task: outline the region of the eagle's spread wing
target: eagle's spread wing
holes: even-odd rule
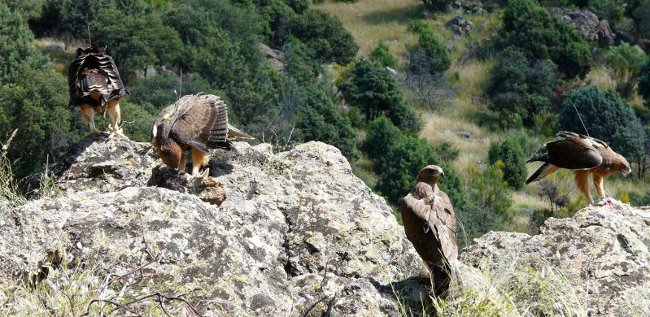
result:
[[[207,152],[212,148],[230,148],[230,141],[228,141],[228,128],[227,107],[219,97],[212,95],[187,95],[177,101],[178,107],[173,113],[171,118],[172,122],[171,137],[180,142],[191,146],[203,152]]]
[[[119,72],[115,63],[112,58],[101,50],[91,46],[86,49],[77,49],[77,56],[69,66],[67,71],[70,96],[70,106],[77,106],[83,103],[88,103],[95,106],[100,106],[113,99],[124,96],[127,92],[122,82]],[[101,100],[93,100],[91,93],[95,91],[101,95]]]

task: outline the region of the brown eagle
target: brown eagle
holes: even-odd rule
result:
[[[233,139],[252,140],[251,136],[230,125],[228,121],[226,104],[218,97],[214,95],[186,95],[173,104],[166,107],[159,114],[154,123],[152,144],[165,164],[170,167],[185,171],[185,150],[191,150],[193,167],[191,175],[198,175],[200,167],[208,164],[209,156],[209,149],[223,148],[230,149]],[[208,173],[207,169],[204,174]]]
[[[95,134],[102,133],[95,127],[94,116],[95,112],[104,115],[107,111],[111,122],[108,132],[123,135],[119,126],[121,119],[119,101],[127,92],[123,84],[118,70],[112,58],[105,53],[105,49],[91,46],[85,49],[78,48],[76,57],[69,66],[67,70],[71,106],[80,106],[82,117],[85,123],[89,125],[90,133]]]
[[[454,209],[448,196],[438,188],[437,181],[444,176],[443,169],[435,165],[428,165],[419,172],[414,186],[410,193],[400,200],[400,210],[406,234],[430,271],[434,286],[435,295],[443,295],[448,291],[451,279],[456,277],[455,268],[452,264],[457,261],[458,254],[457,237],[457,224]]]
[[[555,140],[545,143],[526,163],[537,161],[545,162],[524,182],[528,184],[539,180],[561,168],[574,170],[574,174],[576,186],[583,194],[589,203],[593,204],[589,183],[589,174],[591,173],[597,194],[602,198],[606,197],[603,185],[604,178],[615,173],[620,173],[626,176],[631,173],[630,165],[623,156],[613,151],[605,141],[573,132],[561,131],[556,136]]]

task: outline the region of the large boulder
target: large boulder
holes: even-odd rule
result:
[[[596,14],[588,10],[573,10],[565,8],[555,7],[547,9],[551,14],[557,16],[562,20],[567,22],[580,32],[588,41],[599,44],[601,46],[606,46],[614,44],[616,36],[612,30],[607,20],[600,20]]]
[[[149,145],[118,138],[110,139],[99,138],[81,144],[58,180],[60,195],[30,202],[18,208],[3,211],[0,223],[0,282],[4,285],[23,281],[32,287],[51,284],[62,275],[89,274],[96,282],[87,285],[83,296],[89,297],[80,311],[95,315],[118,308],[111,302],[125,304],[126,299],[141,298],[127,309],[144,312],[158,305],[176,314],[190,310],[204,316],[319,316],[327,312],[334,316],[398,316],[405,305],[421,306],[420,300],[427,298],[427,289],[417,276],[427,276],[423,265],[385,201],[352,174],[351,167],[337,148],[316,141],[299,145],[290,151],[274,154],[268,144],[254,146],[236,142],[233,151],[214,151],[210,164],[210,179],[224,187],[226,198],[217,205],[206,202],[191,193],[145,185],[156,177],[151,168],[158,165]],[[10,314],[28,314],[24,307],[10,305]]]
[[[599,207],[589,207],[579,211],[571,218],[559,219],[549,218],[541,228],[541,234],[533,236],[521,233],[491,232],[478,239],[461,254],[461,261],[480,270],[485,275],[491,276],[498,288],[508,295],[518,308],[534,316],[545,315],[551,311],[556,315],[617,316],[649,316],[650,308],[650,208],[638,209],[622,204]]]

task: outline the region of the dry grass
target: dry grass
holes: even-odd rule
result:
[[[382,41],[388,45],[392,55],[400,57],[404,52],[405,43],[415,42],[416,38],[406,30],[410,20],[423,18],[424,9],[421,1],[415,0],[360,0],[355,3],[333,2],[327,2],[313,6],[317,9],[323,10],[336,16],[341,20],[346,29],[350,31],[360,48],[358,54],[363,56],[367,55]]]
[[[453,168],[462,174],[463,176],[468,166],[473,166],[480,162],[486,162],[488,149],[491,141],[496,139],[496,135],[471,123],[434,113],[422,113],[421,118],[423,122],[423,128],[419,135],[433,144],[437,144],[445,142],[450,144],[460,150],[460,155],[452,164]]]
[[[604,66],[600,65],[592,68],[585,78],[585,82],[606,90],[611,90],[615,89],[616,85],[616,81],[610,76],[611,70]]]

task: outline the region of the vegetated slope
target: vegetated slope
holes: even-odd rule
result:
[[[488,162],[487,154],[492,145],[510,137],[521,146],[525,157],[529,157],[537,147],[553,138],[553,134],[560,128],[557,124],[557,113],[540,113],[533,126],[525,127],[507,124],[507,117],[516,119],[516,115],[501,115],[491,104],[508,104],[512,101],[501,102],[490,94],[495,74],[509,62],[501,53],[503,43],[511,40],[504,30],[502,8],[490,6],[489,11],[478,14],[457,10],[450,12],[428,12],[421,1],[371,1],[362,0],[351,3],[343,2],[324,2],[316,7],[338,16],[360,45],[359,58],[372,54],[374,48],[382,42],[389,47],[389,51],[398,59],[396,78],[402,83],[401,87],[410,106],[420,114],[423,124],[419,135],[429,141],[435,148],[446,142],[459,151],[458,155],[447,161],[459,174],[469,201],[476,208],[466,210],[467,214],[480,215],[479,209],[491,209],[488,213],[500,215],[488,227],[535,233],[540,222],[552,215],[566,218],[586,203],[575,189],[569,173],[561,172],[551,177],[540,188],[537,184],[490,192],[479,192],[486,188],[498,188],[498,173],[491,177],[485,169],[496,162]],[[428,84],[434,92],[430,94],[431,103],[423,102],[421,93],[408,83],[409,48],[419,40],[409,27],[416,20],[430,26],[443,41],[451,56],[451,67]],[[554,78],[559,75],[544,75],[541,64],[529,67],[523,79],[513,79],[512,86],[534,87],[552,84],[555,91],[545,93],[553,107],[561,108],[560,101],[573,90],[584,85],[595,84],[604,88],[615,88],[617,81],[604,70],[614,68],[603,57],[618,47],[598,48],[598,43],[590,42],[590,46],[597,56],[585,79]],[[647,177],[628,179],[613,177],[606,183],[607,193],[629,203],[631,197],[635,204],[641,203],[647,195],[637,184],[647,184]],[[457,14],[471,22],[469,35],[454,34],[446,24]],[[553,22],[551,36],[567,36],[581,45],[580,35],[561,23]],[[537,11],[530,17],[531,29],[537,22],[532,19],[555,21],[542,7],[523,1],[517,5],[535,7]],[[535,103],[537,91],[518,92],[507,87],[502,96],[523,96]],[[638,97],[633,96],[630,104],[640,110]],[[538,167],[534,164],[526,164],[529,175]],[[548,82],[532,82],[544,76],[548,76]],[[501,199],[490,201],[484,200],[492,194]],[[482,216],[472,217],[467,222],[479,222]],[[483,180],[492,178],[490,186],[482,185]],[[496,211],[495,204],[508,207]],[[556,74],[569,71],[560,67]],[[605,21],[598,26],[607,29]],[[619,150],[622,144],[612,144]],[[629,161],[637,160],[630,154]],[[550,41],[548,37],[539,40]]]

